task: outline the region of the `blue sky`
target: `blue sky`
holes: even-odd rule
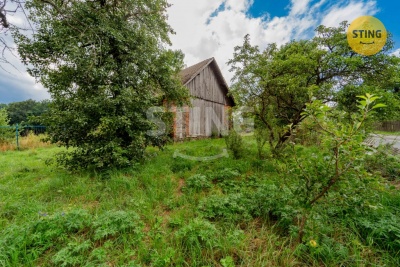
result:
[[[393,34],[393,38],[395,41],[396,48],[400,48],[400,0],[377,0],[377,12],[374,16],[381,20],[385,26],[387,30]],[[277,16],[283,16],[287,15],[290,10],[291,0],[280,0],[276,1],[272,0],[255,0],[254,2],[248,11],[248,14],[253,17],[258,17],[263,15],[268,14],[272,17]],[[325,5],[321,6],[321,10],[327,9],[328,7],[336,4],[341,1],[325,1]],[[342,1],[343,2],[351,2],[349,1]],[[319,2],[317,1],[311,1],[314,2]]]
[[[361,15],[373,15],[382,21],[389,32],[393,33],[396,44],[393,51],[400,55],[400,1],[394,0],[244,0],[169,0],[172,5],[168,12],[170,24],[177,34],[171,37],[172,48],[182,50],[185,54],[185,63],[189,66],[210,57],[215,57],[228,83],[232,76],[226,63],[232,56],[234,46],[242,44],[244,35],[250,34],[252,42],[262,48],[268,44],[274,42],[280,45],[294,39],[305,39],[313,37],[313,31],[318,25],[337,26],[339,22],[346,20],[350,22]],[[49,97],[45,89],[26,73],[24,66],[18,63],[18,59],[10,55],[9,60],[17,67],[18,71],[8,66],[3,65],[11,74],[0,69],[0,104],[29,99],[41,100]],[[23,21],[17,17],[13,17],[12,22],[23,25]]]

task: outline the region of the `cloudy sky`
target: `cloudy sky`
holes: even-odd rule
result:
[[[231,0],[170,0],[172,6],[169,10],[169,22],[176,32],[171,38],[174,49],[181,49],[185,54],[185,64],[189,66],[210,57],[215,57],[223,72],[228,83],[232,76],[225,63],[233,56],[233,48],[237,45],[241,45],[246,34],[250,34],[252,43],[263,48],[269,43],[282,44],[294,39],[303,39],[313,37],[313,31],[318,25],[337,26],[342,21],[346,20],[350,22],[361,15],[371,15],[376,17],[384,23],[388,31],[392,33],[396,42],[394,52],[400,55],[400,19],[398,13],[400,9],[400,1],[381,0]],[[0,103],[6,103],[31,99],[39,100],[49,98],[46,90],[31,77],[26,72],[18,60],[10,55],[9,59],[14,63],[16,69],[2,65],[7,71],[0,69]],[[17,23],[22,23],[22,21],[13,21]]]

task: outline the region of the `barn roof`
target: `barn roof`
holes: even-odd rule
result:
[[[207,59],[189,67],[185,69],[180,72],[180,77],[183,85],[187,85],[190,82],[203,70],[208,66],[211,65],[220,84],[224,91],[225,96],[229,93],[229,87],[225,80],[219,67],[214,57]],[[233,103],[231,104],[235,106],[234,101],[232,96],[228,96],[229,100]]]

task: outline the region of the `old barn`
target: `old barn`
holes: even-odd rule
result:
[[[215,59],[210,58],[181,71],[180,75],[183,85],[187,87],[190,92],[191,98],[191,106],[187,107],[173,107],[171,111],[175,112],[174,125],[174,139],[178,140],[188,138],[202,138],[209,137],[213,135],[221,135],[224,131],[228,129],[229,121],[229,109],[234,106],[234,101],[232,97],[228,95],[229,89],[227,84]]]

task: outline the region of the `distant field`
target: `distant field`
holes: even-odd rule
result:
[[[102,175],[86,173],[71,173],[52,165],[47,165],[62,148],[48,147],[16,151],[0,152],[0,266],[218,266],[228,267],[242,266],[400,266],[400,255],[388,250],[380,240],[370,239],[345,217],[331,217],[326,225],[326,232],[331,234],[312,237],[306,244],[298,244],[282,213],[274,213],[275,198],[271,190],[280,186],[279,172],[273,159],[256,160],[256,145],[252,137],[245,137],[247,152],[243,159],[236,160],[231,157],[222,157],[225,146],[223,139],[193,141],[167,146],[164,151],[148,149],[146,162],[125,170],[115,170]],[[400,194],[382,182],[381,203],[369,203],[379,211],[383,206],[393,209],[392,217],[383,218],[388,221],[399,219]],[[210,161],[195,161],[178,157],[174,159],[174,154],[202,158],[221,154],[221,158]],[[400,230],[394,226],[391,233],[400,239]]]

